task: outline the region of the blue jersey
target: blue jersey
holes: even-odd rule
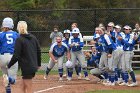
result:
[[[87,65],[92,66],[98,67],[101,55],[101,53],[99,52],[94,52],[93,54],[92,52],[91,58],[87,60]]]
[[[104,35],[101,35],[98,41],[98,45],[99,45],[97,49],[99,50],[97,51],[103,52],[112,53],[113,50],[116,50],[116,46],[113,41],[107,34],[102,34]]]
[[[64,42],[68,47],[70,51],[70,47],[68,43],[69,43],[69,39],[67,39],[63,38],[62,42]]]
[[[0,52],[1,54],[5,53],[9,53],[13,54],[14,52],[14,47],[16,39],[20,36],[19,35],[17,32],[11,30],[6,32],[1,32],[0,35]]]
[[[132,34],[125,34],[125,38],[122,40],[123,46],[123,50],[126,51],[132,51],[135,44],[134,35]]]
[[[66,51],[67,52],[69,50],[67,45],[66,44],[62,42],[62,45],[60,46],[57,45],[57,42],[56,42],[54,43],[53,43],[49,51],[49,52],[53,52],[51,53],[56,57],[60,57],[64,55]]]
[[[121,36],[123,39],[125,36],[126,35],[122,32],[117,32],[119,33],[115,33],[115,43],[117,48],[122,48],[123,50],[123,44],[121,40],[117,40],[119,39],[116,37]]]
[[[83,48],[84,44],[83,39],[81,36],[76,37],[76,38],[72,36],[69,38],[69,46],[72,44],[79,44],[79,46],[74,46],[70,49],[75,52],[77,51],[79,51]]]

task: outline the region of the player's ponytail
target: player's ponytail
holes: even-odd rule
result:
[[[27,29],[27,23],[24,21],[19,21],[17,25],[17,29],[19,33],[20,34],[28,34]]]

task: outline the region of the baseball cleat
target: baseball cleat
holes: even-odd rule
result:
[[[136,82],[134,82],[128,85],[130,87],[134,87],[138,85],[138,83]]]
[[[47,75],[45,73],[44,77],[45,81],[47,79]]]
[[[70,81],[72,80],[72,77],[67,77],[67,80]]]
[[[123,82],[118,85],[122,86],[128,86],[130,84]]]
[[[89,77],[85,77],[84,79],[88,81],[90,81]]]
[[[63,78],[61,77],[60,76],[59,81],[63,81]]]
[[[5,87],[7,87],[9,83],[9,80],[7,74],[4,74],[3,77],[3,83]]]
[[[115,82],[111,83],[113,82],[109,82],[103,85],[108,86],[115,86]]]
[[[67,74],[64,74],[63,76],[64,78],[67,77]]]

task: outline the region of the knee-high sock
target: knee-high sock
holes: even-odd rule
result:
[[[9,82],[10,84],[14,84],[15,83],[15,79],[11,77],[9,77]]]
[[[73,72],[73,68],[67,68],[68,77],[72,77]]]
[[[108,73],[106,72],[104,72],[103,75],[105,78],[106,79],[108,79]]]
[[[132,71],[129,73],[131,77],[133,82],[136,82],[136,78],[134,72],[135,71]]]
[[[48,75],[51,70],[51,69],[47,67],[46,71],[46,75]]]
[[[76,74],[79,75],[79,68],[77,64],[75,67]]]
[[[61,78],[63,75],[63,67],[62,69],[58,69],[59,75]]]
[[[123,74],[124,78],[123,76],[125,83],[128,83],[128,77],[129,79],[128,72],[124,72],[124,76]]]
[[[88,75],[87,69],[85,68],[82,69],[83,71],[86,78]]]
[[[11,88],[9,83],[7,87],[5,87],[6,91],[6,93],[11,93]]]

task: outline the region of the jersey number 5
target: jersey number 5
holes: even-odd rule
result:
[[[6,34],[7,42],[7,44],[12,44],[13,42],[13,37],[12,39],[13,34]]]

